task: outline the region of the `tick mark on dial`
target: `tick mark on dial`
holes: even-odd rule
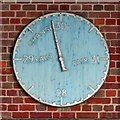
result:
[[[21,61],[23,59],[21,58],[13,58],[13,60],[17,61]]]
[[[60,14],[60,22],[62,22],[62,14]]]
[[[93,26],[88,30],[89,34],[94,28]]]
[[[94,92],[96,90],[91,86],[88,87]]]
[[[28,26],[28,30],[33,33],[33,30],[29,27]]]
[[[29,91],[33,88],[35,87],[33,86],[30,87],[26,90]]]

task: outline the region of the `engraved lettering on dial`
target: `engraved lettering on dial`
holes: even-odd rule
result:
[[[23,61],[23,63],[41,63],[52,59],[53,57],[51,53],[47,54],[49,55],[38,56],[32,55],[23,55],[23,57],[21,58],[14,58],[14,60],[19,61]]]
[[[37,33],[35,33],[35,34],[31,40],[30,40],[28,44],[31,45],[32,45],[37,41],[35,40],[39,40],[37,39],[43,36],[42,35],[47,34],[47,32],[52,31],[52,30],[51,26],[47,27],[49,26],[46,27]],[[67,27],[67,23],[66,23],[59,21],[56,23],[55,24],[55,29],[58,30],[63,30]],[[28,27],[29,31],[31,31],[33,34],[33,30],[29,27],[29,29]]]
[[[108,60],[108,58],[104,57],[100,57],[99,55],[95,55],[88,58],[89,57],[81,57],[72,61],[72,64],[75,66],[81,64],[98,64],[102,61]]]

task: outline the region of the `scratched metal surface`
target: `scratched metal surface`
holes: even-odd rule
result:
[[[85,19],[79,16],[75,16],[74,14],[64,13],[52,13],[54,14],[49,14],[42,17],[38,18],[31,23],[23,30],[18,38],[14,49],[13,58],[13,65],[14,69],[17,79],[25,91],[34,98],[39,101],[46,104],[63,107],[64,106],[69,106],[77,104],[82,102],[91,97],[95,93],[96,93],[103,83],[106,77],[108,71],[109,63],[109,55],[107,46],[105,41],[103,37],[96,27],[91,23]],[[56,33],[64,60],[64,63],[67,69],[65,72],[61,71],[60,63],[58,59],[57,51],[53,35],[53,31],[51,27],[51,19],[55,25],[55,29]]]

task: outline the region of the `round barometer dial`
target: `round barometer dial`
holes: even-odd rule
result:
[[[18,81],[24,90],[32,97],[38,101],[49,105],[61,107],[70,106],[80,103],[86,100],[96,93],[102,85],[107,75],[109,64],[109,57],[108,48],[106,43],[102,35],[96,27],[90,22],[84,18],[74,14],[66,13],[54,13],[48,14],[43,16],[36,19],[27,26],[25,28],[21,33],[17,39],[14,50],[13,55],[13,65],[16,76]]]

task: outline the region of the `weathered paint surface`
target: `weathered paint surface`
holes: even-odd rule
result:
[[[43,17],[37,19],[27,26],[22,32],[18,38],[15,47],[13,55],[13,64],[15,72],[17,79],[26,92],[34,98],[39,101],[49,105],[58,106],[68,106],[80,103],[92,96],[100,88],[104,81],[106,77],[108,71],[109,61],[109,56],[107,46],[105,41],[103,37],[95,26],[88,21],[81,17],[66,13],[55,13],[53,14],[49,14]],[[61,71],[60,63],[58,59],[58,55],[53,34],[53,31],[51,27],[51,21],[54,21],[56,33],[64,60],[65,65],[67,69],[65,72]]]

